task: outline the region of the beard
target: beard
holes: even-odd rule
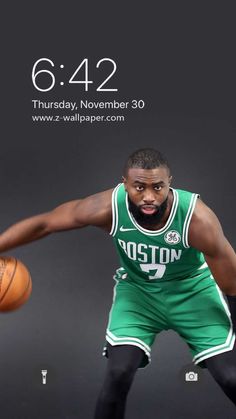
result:
[[[129,209],[135,219],[138,223],[138,224],[148,226],[154,226],[160,223],[162,220],[166,211],[168,202],[168,196],[166,199],[161,205],[155,205],[156,212],[153,214],[146,214],[142,212],[141,208],[132,202],[128,195],[128,199]]]

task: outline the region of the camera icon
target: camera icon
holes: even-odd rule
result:
[[[191,372],[187,372],[185,375],[185,381],[198,381],[198,373],[197,373],[190,371]]]

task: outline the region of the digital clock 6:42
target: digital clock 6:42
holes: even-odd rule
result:
[[[39,91],[43,92],[47,92],[53,89],[55,85],[56,81],[55,76],[53,72],[49,70],[44,68],[38,70],[38,66],[43,63],[48,66],[55,67],[54,62],[48,58],[39,58],[34,64],[32,70],[32,81],[35,88]],[[84,89],[87,93],[89,89],[89,85],[93,84],[93,81],[89,80],[89,62],[88,58],[84,58],[74,72],[68,81],[68,83],[73,84],[80,84],[84,85]],[[100,92],[104,92],[118,91],[118,88],[111,88],[105,87],[107,83],[113,76],[117,69],[116,63],[113,59],[109,58],[102,58],[97,62],[96,66],[97,70],[103,62],[109,62],[111,66],[111,71],[104,81],[96,88],[96,91]],[[40,86],[40,75],[49,75],[49,86],[45,87]],[[82,79],[75,79],[79,76],[78,73],[83,75]],[[60,68],[64,68],[64,64],[60,64]],[[60,85],[64,85],[64,82],[60,82]]]

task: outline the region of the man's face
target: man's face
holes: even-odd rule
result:
[[[168,169],[164,166],[153,169],[148,169],[132,168],[128,170],[127,176],[123,178],[125,188],[128,194],[129,208],[135,218],[139,223],[152,226],[159,223],[163,219],[168,203],[168,195],[171,178]]]

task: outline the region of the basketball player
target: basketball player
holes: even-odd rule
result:
[[[187,343],[193,356],[193,362],[207,368],[229,398],[236,406],[236,356],[235,341],[236,321],[236,257],[234,251],[224,235],[217,217],[201,200],[198,194],[170,188],[172,178],[167,160],[155,149],[142,149],[133,153],[127,160],[124,171],[123,183],[114,188],[80,200],[76,200],[62,204],[50,212],[28,218],[12,226],[0,235],[0,251],[5,252],[17,246],[42,238],[53,232],[85,227],[91,225],[105,229],[112,236],[119,255],[121,266],[116,272],[114,278],[116,282],[113,302],[109,318],[106,337],[107,345],[103,353],[108,357],[108,368],[102,389],[96,406],[95,419],[124,419],[126,398],[137,369],[146,365],[150,360],[151,347],[157,334],[164,330],[171,329],[176,331]],[[225,301],[222,292],[227,296]]]

